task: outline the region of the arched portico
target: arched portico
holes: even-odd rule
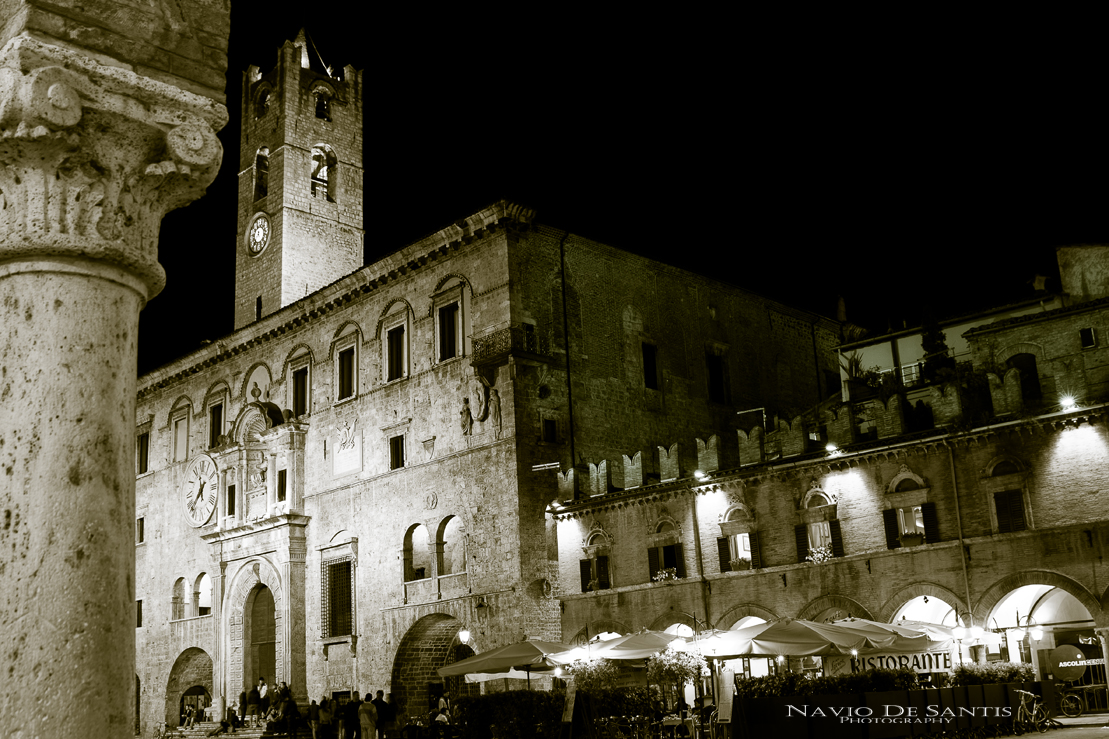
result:
[[[207,691],[208,696],[214,695],[213,684],[213,662],[211,656],[203,649],[191,647],[182,651],[175,661],[170,673],[165,692],[164,720],[170,728],[180,725],[182,700],[186,693],[199,693],[199,688]]]
[[[430,701],[437,698],[445,688],[445,680],[436,673],[439,668],[458,660],[466,650],[455,649],[461,644],[459,633],[465,625],[451,614],[435,613],[423,617],[412,625],[401,640],[394,658],[391,685],[398,716],[425,714],[430,710]],[[479,652],[490,647],[479,645],[471,648]]]

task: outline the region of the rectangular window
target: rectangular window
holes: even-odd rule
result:
[[[643,343],[642,348],[643,370],[645,388],[658,390],[657,364],[657,348],[654,344]]]
[[[557,421],[553,419],[543,419],[543,426],[542,430],[543,436],[543,441],[547,443],[557,443],[558,439],[557,426]]]
[[[229,485],[227,489],[227,516],[236,516],[236,485]]]
[[[924,531],[923,510],[921,505],[897,508],[900,531],[901,535],[924,535]]]
[[[136,444],[137,460],[137,468],[138,474],[143,474],[148,471],[149,457],[149,444],[150,436],[149,431],[138,435]]]
[[[390,469],[398,469],[405,466],[404,436],[401,435],[390,438]]]
[[[799,564],[807,561],[812,549],[818,546],[829,548],[831,557],[843,557],[845,553],[840,522],[839,520],[834,519],[808,524],[796,524],[795,529],[795,540]]]
[[[186,460],[188,455],[188,416],[186,411],[186,415],[176,418],[173,425],[174,431],[174,461],[178,462]]]
[[[142,543],[145,541],[144,534],[144,517],[139,517],[136,521],[136,543]]]
[[[726,375],[725,358],[716,354],[708,353],[706,357],[708,376],[708,384],[709,398],[711,402],[724,404],[728,402]]]
[[[662,569],[674,569],[678,578],[685,578],[685,563],[681,543],[648,548],[648,560],[650,576],[653,581]]]
[[[262,317],[262,297],[258,296],[256,299],[255,310],[256,308],[256,320],[260,320]]]
[[[757,531],[718,538],[718,551],[720,572],[739,571],[761,568],[761,563],[758,550]]]
[[[223,407],[220,402],[209,407],[209,448],[213,448],[219,445],[219,438],[223,432]]]
[[[341,351],[338,358],[338,382],[339,388],[338,399],[342,400],[353,397],[355,393],[355,351],[354,347],[350,347]]]
[[[1080,344],[1083,349],[1093,348],[1097,346],[1095,330],[1092,328],[1082,328],[1080,331]]]
[[[283,469],[278,471],[277,476],[277,498],[278,502],[286,501],[286,483],[287,479],[286,470]]]
[[[143,624],[142,599],[136,601],[136,628],[141,628]]]
[[[590,592],[608,589],[612,588],[609,571],[609,556],[600,555],[593,559],[580,560],[582,592]]]
[[[387,382],[402,378],[405,374],[405,325],[398,325],[387,332]]]
[[[292,376],[293,404],[293,412],[294,416],[301,416],[307,414],[309,410],[309,368],[305,366],[293,371]]]
[[[1025,520],[1023,504],[1023,495],[1021,490],[1011,490],[994,494],[998,526],[998,533],[1005,533],[1026,530],[1027,526]]]
[[[350,558],[341,561],[325,562],[324,567],[322,616],[324,637],[346,636],[353,633],[352,586],[353,567]]]
[[[458,335],[459,331],[458,324],[458,303],[453,303],[439,308],[438,312],[439,346],[439,361],[444,361],[458,356]]]

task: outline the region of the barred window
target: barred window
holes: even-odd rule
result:
[[[338,560],[325,561],[322,566],[322,607],[321,620],[322,634],[323,638],[352,635],[353,631],[353,560],[349,557]]]

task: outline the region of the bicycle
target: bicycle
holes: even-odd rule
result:
[[[1049,727],[1046,711],[1039,697],[1033,693],[1018,689],[1013,692],[1020,694],[1020,704],[1013,725],[1015,734],[1019,735],[1028,732],[1046,733]]]
[[[1082,715],[1088,708],[1086,700],[1086,692],[1084,688],[1066,687],[1061,690],[1059,702],[1059,708],[1062,713],[1069,717],[1077,717]]]

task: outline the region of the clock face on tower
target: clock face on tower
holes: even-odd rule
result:
[[[270,224],[267,216],[263,213],[259,213],[250,224],[247,234],[247,241],[251,254],[256,255],[260,254],[267,246],[270,234]]]
[[[206,455],[202,455],[188,465],[181,491],[186,521],[192,526],[198,527],[207,523],[215,509],[218,490],[218,471],[215,462]]]

